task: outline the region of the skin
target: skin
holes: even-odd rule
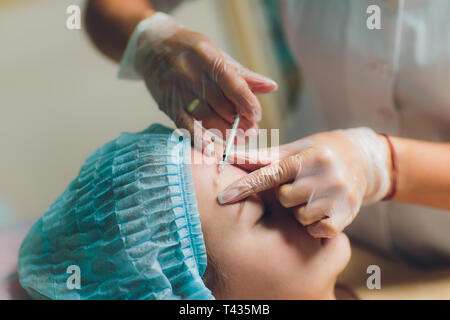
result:
[[[119,62],[127,45],[128,40],[138,23],[144,19],[150,17],[155,13],[151,1],[145,0],[95,0],[87,2],[85,19],[87,31],[95,46],[103,53],[115,61]]]
[[[398,159],[398,178],[397,191],[393,199],[402,202],[423,205],[450,210],[450,143],[437,143],[394,137],[390,140],[392,140]]]
[[[239,202],[228,205],[220,205],[217,200],[217,194],[232,182],[246,175],[246,171],[234,166],[228,165],[220,175],[217,162],[211,164],[211,157],[204,156],[207,161],[196,165],[193,160],[191,166],[202,226],[209,257],[212,257],[223,281],[212,286],[212,291],[217,299],[335,299],[334,290],[337,275],[342,271],[348,262],[351,254],[348,238],[342,233],[332,239],[322,240],[312,238],[301,224],[297,222],[291,213],[281,206],[271,192],[257,194]],[[192,156],[201,157],[200,152],[192,148]],[[221,156],[221,149],[216,154]]]

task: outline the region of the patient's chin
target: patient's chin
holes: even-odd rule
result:
[[[336,270],[337,274],[343,271],[347,265],[351,257],[351,248],[349,238],[342,232],[334,237],[326,240],[324,246],[327,250],[334,252],[334,258],[336,261]]]

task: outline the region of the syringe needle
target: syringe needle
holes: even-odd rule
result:
[[[232,146],[233,146],[240,120],[240,114],[238,113],[235,118],[230,134],[230,135],[227,140],[225,151],[222,159],[219,166],[219,172],[223,171],[227,161]]]

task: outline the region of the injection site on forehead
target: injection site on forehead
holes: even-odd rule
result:
[[[232,163],[225,163],[223,160],[225,152],[225,147],[220,144],[216,143],[214,147],[211,155],[206,152],[202,152],[193,147],[191,149],[191,167],[196,170],[204,170],[206,180],[206,176],[213,182],[215,187],[224,189],[227,183],[231,183],[248,173]]]

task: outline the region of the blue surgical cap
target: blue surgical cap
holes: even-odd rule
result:
[[[91,154],[82,167],[78,176],[33,226],[24,240],[20,249],[18,268],[20,283],[33,298],[56,299],[215,299],[202,280],[207,263],[207,258],[194,189],[190,166],[190,139],[181,137],[162,125],[156,124],[139,133],[124,133]]]

